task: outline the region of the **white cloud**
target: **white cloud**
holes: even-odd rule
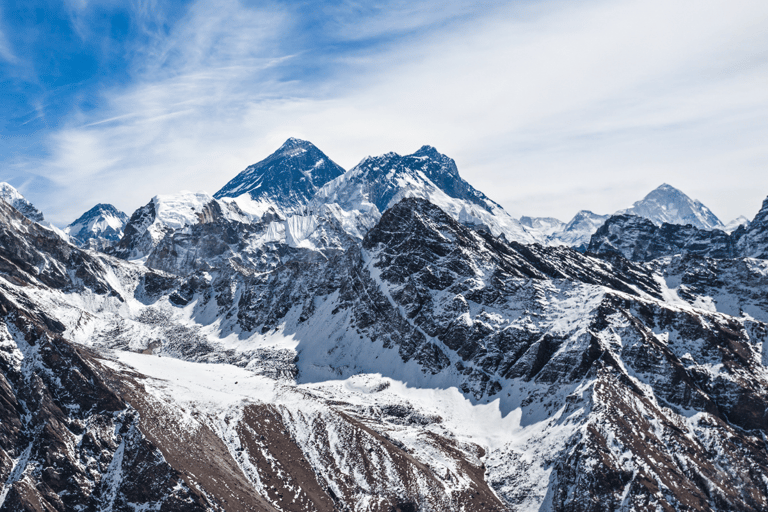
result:
[[[52,158],[36,164],[39,173],[62,186],[60,199],[51,196],[43,211],[57,222],[69,221],[97,201],[109,201],[130,211],[154,195],[188,188],[215,191],[242,168],[266,156],[289,136],[307,137],[347,169],[368,154],[396,151],[408,154],[427,142],[455,158],[464,177],[515,214],[550,215],[566,219],[582,208],[606,213],[625,207],[662,182],[669,182],[703,201],[726,221],[738,214],[753,215],[768,192],[766,179],[768,122],[767,3],[760,1],[632,1],[510,4],[461,21],[467,4],[453,2],[433,20],[427,8],[373,13],[365,26],[340,16],[335,30],[348,41],[385,33],[401,24],[415,33],[380,50],[328,58],[329,73],[319,82],[297,71],[293,80],[283,81],[281,73],[302,58],[285,52],[285,38],[295,37],[289,11],[248,9],[237,3],[198,2],[173,32],[147,49],[136,69],[138,82],[124,89],[108,91],[109,111],[83,115],[52,138]]]
[[[3,27],[4,23],[2,10],[0,10],[0,61],[5,61],[12,64],[16,63],[18,59],[14,53],[10,44],[4,32]]]

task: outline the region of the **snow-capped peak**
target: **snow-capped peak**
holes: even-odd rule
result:
[[[486,226],[496,236],[503,234],[509,239],[530,243],[535,240],[518,221],[507,214],[502,208],[460,177],[454,160],[440,153],[432,146],[422,146],[416,153],[404,156],[394,153],[365,158],[349,172],[329,182],[318,191],[309,207],[313,210],[325,205],[336,204],[344,212],[358,212],[354,216],[359,219],[358,226],[360,232],[364,232],[373,225],[384,211],[404,198],[424,198],[438,206],[455,219],[465,224]]]
[[[652,191],[641,200],[634,203],[632,207],[616,212],[616,215],[627,214],[635,215],[646,218],[658,225],[665,223],[683,225],[689,224],[701,229],[724,229],[722,222],[704,205],[699,200],[693,200],[681,191],[668,184],[663,184]]]
[[[31,220],[39,223],[44,221],[44,215],[15,188],[6,182],[2,182],[0,185],[0,198],[18,210],[26,217]]]
[[[89,241],[96,239],[113,243],[119,241],[123,234],[123,228],[129,219],[127,215],[110,204],[97,204],[65,228],[64,231],[70,238],[72,242],[82,246],[89,245]]]
[[[725,225],[724,229],[727,233],[731,233],[737,229],[741,226],[745,226],[746,227],[750,225],[750,220],[744,216],[739,216]]]
[[[271,202],[277,210],[288,213],[307,204],[312,198],[317,190],[329,181],[343,174],[344,170],[310,142],[290,137],[282,146],[265,159],[248,167],[231,180],[214,195],[215,199],[234,198],[247,194],[256,202]]]
[[[157,195],[146,205],[135,210],[124,229],[124,234],[115,250],[115,254],[123,258],[133,260],[143,258],[151,252],[167,233],[183,230],[193,225],[212,222],[219,218],[245,223],[251,222],[252,217],[241,209],[234,201],[220,201],[204,192],[182,191],[176,194]]]

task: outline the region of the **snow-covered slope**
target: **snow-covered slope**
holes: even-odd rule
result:
[[[667,184],[663,184],[652,191],[641,200],[636,202],[632,207],[616,212],[616,215],[627,214],[646,218],[658,225],[665,223],[683,225],[690,224],[699,229],[724,229],[722,222],[704,205],[697,200],[693,200],[681,191]]]
[[[466,224],[485,226],[496,236],[503,235],[508,239],[528,243],[534,242],[535,238],[515,219],[508,214],[497,204],[475,189],[460,177],[455,162],[430,146],[424,146],[416,152],[406,156],[390,153],[375,157],[367,157],[351,170],[328,183],[318,191],[310,205],[310,209],[317,209],[324,205],[335,205],[349,216],[349,223],[354,225],[358,232],[363,233],[372,227],[384,211],[404,198],[413,197],[426,199],[440,207],[458,221]]]
[[[633,215],[648,219],[660,227],[663,223],[682,225],[690,224],[699,229],[725,229],[719,219],[705,206],[698,201],[692,200],[681,191],[667,184],[662,184],[643,199],[637,202],[630,208],[618,211],[613,215]],[[559,229],[555,230],[539,242],[549,245],[564,245],[583,250],[589,245],[591,237],[611,215],[598,215],[584,209],[576,215],[569,223]]]
[[[241,222],[249,222],[250,216],[238,208],[236,203],[220,201],[203,192],[194,193],[186,191],[173,195],[157,195],[146,205],[136,210],[126,224],[123,236],[111,252],[122,258],[134,260],[144,258],[168,235],[178,231],[182,231],[194,225],[209,222],[212,218],[221,216],[230,220]]]
[[[64,232],[69,236],[71,241],[81,247],[89,247],[102,249],[119,241],[123,234],[123,230],[129,219],[127,215],[109,204],[97,204],[65,228]]]
[[[727,223],[723,229],[726,233],[731,233],[737,229],[741,226],[748,227],[750,222],[749,219],[743,216],[739,216],[728,223]]]
[[[44,221],[44,216],[39,210],[11,185],[3,181],[0,185],[0,199],[1,199],[15,208],[28,218],[33,221],[40,223]]]
[[[649,266],[600,259],[567,249],[509,243],[464,225],[425,200],[410,198],[390,207],[358,246],[321,257],[312,251],[279,243],[262,246],[263,260],[198,256],[205,268],[175,276],[93,253],[83,253],[51,237],[50,245],[26,246],[26,233],[38,237],[34,227],[11,218],[1,255],[4,261],[38,259],[0,282],[0,290],[35,304],[71,340],[108,352],[95,363],[120,398],[140,415],[137,430],[158,448],[172,469],[156,470],[156,480],[175,473],[208,498],[254,493],[275,509],[310,510],[538,510],[654,509],[761,509],[768,494],[760,477],[768,468],[768,453],[762,440],[768,396],[761,350],[768,327],[751,316],[724,313],[701,296],[678,293],[673,272],[666,279]],[[199,248],[208,223],[184,225],[163,257],[180,265],[181,244]],[[731,299],[768,315],[757,294],[732,286]],[[768,271],[757,265],[748,277],[734,264],[727,277],[760,285]],[[75,276],[100,276],[116,294],[81,284]],[[126,471],[108,479],[122,490],[140,477]],[[236,221],[218,218],[211,231],[225,234]],[[118,429],[108,428],[113,446],[128,438]],[[61,453],[72,454],[81,444],[63,443]],[[40,281],[37,287],[23,286],[24,279]],[[46,477],[26,476],[29,486]],[[50,287],[57,275],[63,280],[60,288]]]
[[[331,252],[291,246],[281,239],[246,250],[241,241],[261,236],[273,223],[238,222],[210,203],[187,218],[153,214],[171,228],[147,260],[186,270],[172,274],[70,246],[6,206],[0,209],[0,320],[23,334],[0,336],[0,363],[9,385],[0,386],[2,414],[20,428],[2,432],[0,475],[17,510],[36,500],[54,504],[57,496],[92,509],[162,509],[162,499],[187,501],[186,510],[464,510],[762,510],[768,503],[766,443],[768,396],[763,345],[768,339],[764,291],[768,270],[756,260],[725,260],[715,278],[692,263],[673,268],[582,254],[566,248],[511,243],[467,226],[424,199],[407,198],[388,208],[360,242]],[[311,219],[296,221],[295,232],[317,230]],[[20,375],[10,370],[20,363],[33,371]],[[172,500],[166,509],[185,509]]]
[[[307,204],[315,194],[317,190],[331,180],[343,174],[344,170],[310,142],[290,137],[280,148],[267,158],[245,169],[213,195],[216,199],[245,197],[243,200],[244,210],[262,214],[271,208],[285,216],[289,213]]]
[[[534,236],[540,239],[546,240],[546,238],[560,231],[565,227],[565,223],[557,219],[549,217],[533,217],[523,216],[518,221]]]

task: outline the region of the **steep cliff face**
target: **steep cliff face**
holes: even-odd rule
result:
[[[0,290],[3,427],[2,446],[2,510],[38,509],[47,510],[339,510],[505,510],[504,505],[485,482],[481,446],[453,440],[447,433],[426,433],[422,420],[411,422],[412,412],[395,396],[386,411],[342,407],[342,394],[298,387],[290,382],[295,373],[277,371],[283,363],[271,350],[245,352],[206,347],[206,336],[167,312],[178,313],[184,309],[184,293],[196,294],[210,283],[203,278],[198,289],[186,288],[193,281],[75,248],[57,237],[45,238],[47,232],[9,207],[1,210],[4,242],[0,250],[4,265]],[[252,364],[250,369],[175,361],[158,355],[171,355],[181,358]],[[134,352],[94,352],[71,343],[66,336],[93,347],[134,348]],[[306,270],[320,283],[320,259],[309,258]],[[222,268],[222,275],[246,277],[235,266]],[[384,391],[389,385],[382,380],[373,386]],[[118,344],[127,335],[133,346]],[[302,267],[291,260],[287,265],[299,271]],[[139,340],[129,334],[135,325]],[[156,332],[159,338],[141,339]]]
[[[469,229],[425,200],[407,199],[386,211],[377,225],[368,232],[360,249],[346,248],[327,258],[309,258],[310,251],[282,253],[253,273],[220,269],[173,280],[163,294],[198,323],[179,328],[172,313],[143,325],[124,325],[121,336],[102,335],[101,342],[122,338],[126,346],[197,361],[228,362],[286,382],[297,381],[298,389],[320,390],[346,414],[351,414],[388,436],[399,435],[407,449],[416,450],[412,436],[419,437],[435,429],[464,436],[467,423],[449,419],[451,409],[414,404],[410,395],[368,391],[362,395],[329,384],[340,379],[356,389],[356,375],[381,375],[375,387],[401,382],[440,395],[442,389],[456,389],[472,412],[467,417],[484,419],[484,406],[496,411],[491,421],[506,422],[507,436],[492,429],[470,429],[469,438],[484,449],[485,480],[508,508],[542,506],[557,510],[603,510],[621,507],[683,510],[764,507],[766,490],[757,472],[742,477],[741,467],[763,467],[766,457],[757,433],[765,428],[760,411],[766,401],[761,347],[766,338],[765,305],[748,285],[728,287],[730,297],[762,313],[756,317],[704,306],[706,289],[675,287],[675,275],[658,262],[642,266],[615,255],[600,259],[565,248],[547,248],[504,242],[481,230]],[[737,432],[747,449],[734,453],[730,440]],[[401,417],[416,433],[395,433]],[[145,345],[136,345],[137,334],[147,332]],[[750,277],[736,273],[740,283]],[[765,276],[761,266],[752,272]],[[678,270],[695,276],[694,269]]]
[[[142,433],[138,412],[123,401],[105,379],[111,376],[88,351],[74,346],[62,338],[63,325],[3,285],[0,290],[0,406],[3,420],[0,435],[0,478],[4,483],[0,499],[0,510],[124,510],[143,507],[159,510],[211,510],[215,505],[178,471],[166,462],[161,451]]]
[[[732,235],[736,242],[736,246],[740,255],[753,258],[768,259],[768,198],[765,199],[760,210],[755,217],[749,224],[740,226]]]
[[[4,183],[0,183],[0,200],[1,200],[12,206],[26,217],[35,222],[44,222],[44,215],[39,210],[11,185],[3,182]]]
[[[346,172],[310,142],[290,137],[280,148],[267,158],[245,169],[213,195],[216,199],[237,198],[246,194],[253,203],[273,206],[275,210],[285,214],[307,205],[319,188]]]

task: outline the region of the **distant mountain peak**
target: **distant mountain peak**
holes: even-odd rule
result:
[[[437,158],[446,156],[440,153],[435,147],[428,145],[424,145],[412,155],[414,156],[424,156],[437,157]]]
[[[318,189],[331,180],[346,172],[315,146],[311,142],[291,137],[273,153],[263,160],[246,168],[212,196],[218,200],[226,197],[235,198],[247,193],[252,200],[270,202],[280,209],[290,210],[306,205],[312,198]]]
[[[102,249],[108,245],[118,242],[123,234],[123,230],[129,219],[126,214],[110,204],[99,203],[87,211],[64,229],[65,233],[70,236],[70,240],[79,246]]]
[[[313,148],[317,148],[311,142],[301,139],[290,137],[280,146],[276,152],[282,152],[298,148],[304,149]]]
[[[724,229],[727,233],[731,233],[737,229],[741,226],[748,227],[751,221],[746,217],[742,215],[734,219],[730,222],[726,224]]]
[[[488,227],[496,237],[503,233],[507,238],[528,243],[535,240],[517,220],[508,215],[499,205],[474,188],[460,176],[455,161],[430,146],[423,146],[413,154],[403,156],[392,152],[377,156],[368,156],[347,173],[326,184],[313,199],[311,208],[335,204],[344,211],[362,213],[375,221],[389,208],[405,198],[416,197],[426,199],[435,204],[456,220],[468,225]],[[363,221],[364,231],[372,227]]]
[[[724,229],[722,222],[704,205],[700,201],[692,199],[680,190],[666,183],[664,183],[649,193],[641,200],[634,203],[632,207],[616,212],[617,215],[626,214],[635,215],[649,219],[659,226],[665,223],[683,225],[690,224],[700,229]]]

